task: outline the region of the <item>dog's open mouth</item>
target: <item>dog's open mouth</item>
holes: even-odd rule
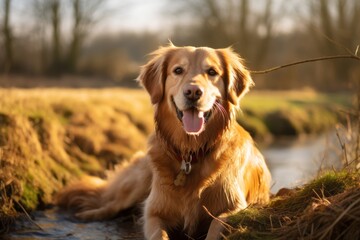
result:
[[[183,127],[187,134],[196,135],[200,134],[201,132],[205,130],[205,125],[211,115],[211,110],[206,112],[201,111],[197,108],[195,107],[191,107],[183,111],[180,111],[176,105],[173,99],[172,100],[172,101],[176,110],[177,115],[178,119],[182,122]]]

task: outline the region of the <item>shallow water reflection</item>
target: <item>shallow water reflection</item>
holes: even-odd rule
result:
[[[142,229],[141,224],[136,223],[139,217],[138,214],[129,214],[125,217],[120,217],[112,221],[108,221],[85,223],[80,222],[70,217],[69,213],[60,213],[53,209],[43,211],[39,211],[32,213],[34,220],[42,229],[25,219],[16,223],[16,230],[4,238],[7,240],[63,239],[74,240],[81,240],[85,239],[92,240],[118,240],[127,239],[138,240],[143,239]],[[276,193],[281,187],[291,187],[300,184],[316,175],[321,164],[328,167],[332,165],[338,166],[337,158],[330,150],[330,146],[334,146],[336,140],[333,134],[326,134],[319,137],[298,139],[294,140],[284,139],[266,147],[260,147],[268,163],[273,179],[272,193]],[[326,161],[322,161],[325,157]]]
[[[324,169],[327,168],[338,168],[340,165],[336,151],[334,149],[336,145],[335,133],[328,133],[320,136],[312,137],[306,137],[298,139],[284,139],[276,141],[272,145],[262,148],[260,147],[261,151],[265,157],[272,175],[273,184],[271,190],[272,193],[276,193],[280,188],[287,187],[287,188],[297,186],[306,182],[316,176],[320,168]]]
[[[63,213],[59,212],[54,208],[43,211],[37,211],[31,214],[38,226],[26,219],[17,222],[15,231],[4,237],[4,240],[33,240],[37,239],[42,240],[64,239],[71,240],[143,240],[143,237],[141,224],[137,223],[139,217],[128,213],[127,217],[120,217],[110,221],[92,222],[86,223],[80,222],[70,217],[70,213]]]

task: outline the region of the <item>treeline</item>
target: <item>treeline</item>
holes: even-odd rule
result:
[[[163,10],[164,14],[175,23],[171,32],[140,32],[135,29],[131,32],[122,32],[100,35],[90,42],[86,40],[90,37],[95,24],[103,18],[107,13],[105,0],[38,0],[25,1],[31,11],[31,17],[35,20],[31,31],[15,34],[11,20],[11,2],[17,0],[0,0],[3,6],[2,19],[2,36],[0,56],[1,69],[3,73],[22,73],[42,75],[81,74],[105,77],[119,81],[126,79],[133,78],[138,70],[138,66],[145,61],[147,53],[166,43],[169,39],[177,45],[189,45],[217,47],[231,46],[243,56],[251,69],[258,70],[302,59],[321,56],[346,54],[350,51],[355,53],[356,46],[360,44],[360,2],[356,0],[306,0],[302,1],[290,0],[277,1],[271,0],[252,1],[248,0],[199,0],[167,1]],[[322,90],[350,89],[360,77],[359,63],[351,60],[335,60],[309,64],[256,77],[257,87],[278,89],[310,86]],[[115,16],[121,21],[121,16]]]
[[[1,71],[5,73],[14,72],[56,75],[66,73],[77,73],[79,60],[82,54],[82,50],[86,39],[95,23],[100,19],[99,12],[101,12],[106,1],[98,0],[39,0],[17,1],[17,3],[26,9],[26,14],[18,17],[27,19],[29,22],[25,25],[17,26],[25,29],[15,33],[14,26],[11,21],[12,8],[14,4],[15,0],[2,0],[3,12],[3,19],[1,27],[2,31],[2,48],[5,50],[0,52]]]
[[[287,0],[283,1],[265,0],[258,1],[242,0],[227,0],[223,1],[211,0],[187,0],[186,3],[180,4],[185,14],[190,15],[193,23],[175,31],[174,39],[179,39],[179,43],[195,43],[199,45],[207,45],[215,47],[219,47],[232,45],[245,59],[251,69],[262,69],[291,62],[296,60],[322,56],[348,54],[348,50],[354,54],[356,48],[360,43],[360,0],[305,0],[301,1]],[[330,90],[345,89],[360,81],[360,67],[358,62],[350,60],[331,61],[309,64],[276,72],[262,76],[256,76],[257,87],[278,88],[311,87],[319,89]],[[285,24],[290,18],[293,25],[288,26]]]

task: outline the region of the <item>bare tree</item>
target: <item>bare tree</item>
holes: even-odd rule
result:
[[[96,22],[100,20],[101,16],[100,11],[101,13],[102,7],[106,1],[102,0],[71,0],[72,9],[73,13],[73,25],[71,35],[70,45],[68,53],[67,62],[68,71],[73,72],[75,71],[77,66],[80,54],[81,49],[83,45],[85,38],[88,34],[91,28]]]
[[[34,18],[39,41],[38,42],[42,60],[43,69],[51,74],[60,74],[66,72],[76,72],[79,59],[85,39],[96,23],[103,18],[106,0],[31,0],[30,5],[33,9]],[[63,27],[63,21],[69,12],[71,21],[69,32],[65,32],[69,29]]]
[[[62,55],[61,53],[62,49],[61,26],[62,13],[61,10],[61,0],[34,0],[30,3],[33,10],[33,13],[36,26],[36,31],[38,40],[41,59],[42,65],[42,69],[47,72],[51,74],[60,74],[62,71]]]
[[[334,55],[345,51],[352,52],[360,42],[360,2],[357,0],[312,0],[308,2],[310,17],[308,23],[309,31],[314,38],[317,48],[322,55]],[[341,61],[325,63],[330,65],[326,65],[329,73],[328,77],[334,81],[332,82],[341,82],[346,84],[351,77],[350,74],[356,63]]]
[[[4,50],[5,54],[4,59],[4,67],[3,71],[6,73],[10,71],[13,64],[13,52],[12,48],[13,43],[12,32],[10,24],[10,16],[11,4],[11,0],[4,0],[4,10],[3,27],[2,31],[4,40]]]
[[[265,60],[268,53],[271,41],[273,37],[273,14],[272,10],[273,2],[272,0],[267,0],[264,6],[263,12],[258,17],[256,23],[255,21],[255,26],[260,26],[260,30],[259,37],[254,39],[257,39],[257,43],[255,43],[256,46],[254,54],[254,61],[259,65],[261,65],[264,61]],[[244,46],[249,46],[249,44],[248,44]]]
[[[239,46],[244,46],[248,46],[249,42],[249,22],[249,17],[250,11],[249,0],[241,0],[239,6],[239,21],[238,26],[239,42]],[[249,54],[245,52],[247,48],[245,47],[242,50],[242,51],[244,55],[248,55]]]
[[[60,0],[52,0],[48,2],[49,6],[48,7],[50,11],[51,24],[52,28],[52,57],[51,72],[55,74],[59,74],[61,71],[62,60],[61,59],[61,42],[60,35],[61,37],[60,30],[61,19],[60,6]]]
[[[49,63],[48,58],[48,46],[47,31],[49,27],[49,22],[48,20],[46,8],[43,0],[34,0],[29,3],[28,8],[31,9],[31,13],[34,20],[34,26],[32,32],[35,40],[34,47],[39,55],[39,72],[44,73],[48,68]]]
[[[192,18],[197,20],[200,24],[196,29],[196,34],[203,40],[203,44],[209,45],[213,47],[222,47],[232,45],[245,57],[252,62],[256,62],[259,66],[263,62],[266,57],[273,34],[273,0],[262,1],[263,4],[258,6],[258,11],[254,12],[254,7],[249,0],[226,0],[222,1],[212,0],[186,0],[182,6],[185,11],[192,14]]]

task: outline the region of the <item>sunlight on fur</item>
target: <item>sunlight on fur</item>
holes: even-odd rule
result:
[[[57,195],[57,204],[66,208],[74,209],[78,218],[85,220],[98,220],[113,218],[121,211],[144,202],[144,234],[146,239],[219,239],[224,229],[222,222],[226,222],[226,216],[245,208],[250,204],[261,204],[269,201],[270,174],[262,155],[255,146],[250,136],[236,121],[235,116],[241,99],[253,84],[249,73],[244,66],[240,57],[229,48],[221,49],[186,47],[177,47],[171,44],[152,53],[150,61],[142,67],[138,80],[149,94],[154,108],[155,132],[149,138],[147,152],[138,154],[128,161],[121,164],[106,182],[91,178],[69,186]]]

